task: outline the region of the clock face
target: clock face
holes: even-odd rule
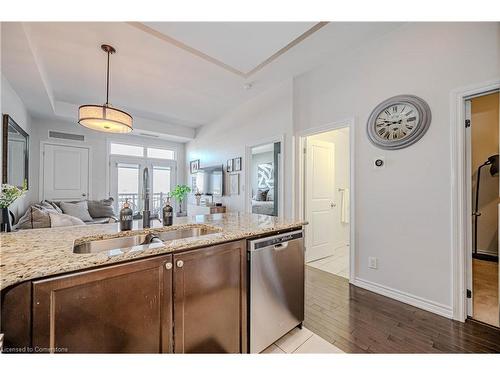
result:
[[[376,136],[383,140],[400,140],[408,137],[417,129],[417,125],[419,122],[419,114],[416,107],[409,103],[395,103],[385,108],[380,112],[375,121],[375,126]]]
[[[418,97],[410,95],[400,95],[388,99],[378,105],[372,112],[367,124],[367,131],[370,141],[375,145],[384,149],[400,149],[408,146],[418,141],[425,133],[430,125],[431,117],[430,109],[428,105],[425,101]]]

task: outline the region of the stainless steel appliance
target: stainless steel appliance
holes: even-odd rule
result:
[[[249,345],[250,353],[259,353],[295,327],[301,325],[304,318],[304,270],[305,264],[304,253],[303,230],[299,230],[250,241],[248,249],[250,286],[249,301]]]

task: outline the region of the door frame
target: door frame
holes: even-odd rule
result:
[[[353,283],[356,278],[356,266],[355,262],[356,256],[356,244],[355,192],[355,120],[353,117],[343,120],[304,130],[297,133],[298,142],[296,142],[296,152],[298,164],[298,180],[297,199],[298,203],[295,217],[305,221],[305,156],[304,151],[306,138],[309,136],[344,128],[349,128],[349,152],[350,156],[349,175],[350,222],[349,241],[349,282]]]
[[[467,160],[469,145],[467,145],[467,137],[465,125],[466,107],[466,101],[476,97],[495,92],[500,90],[500,79],[453,90],[450,95],[450,129],[451,151],[450,149],[452,190],[451,199],[451,236],[452,282],[452,301],[453,319],[464,322],[467,318],[468,306],[466,291],[472,279],[469,267],[472,261],[472,229],[470,223],[472,202],[471,191],[471,186]]]
[[[92,153],[92,146],[88,145],[84,145],[69,143],[58,142],[48,141],[40,141],[40,162],[38,187],[39,201],[45,200],[44,193],[44,158],[45,146],[47,145],[62,146],[66,147],[83,148],[88,150],[88,194],[86,198],[88,200],[92,199]]]
[[[284,217],[284,199],[285,193],[284,188],[285,186],[284,181],[285,177],[284,162],[286,156],[285,153],[285,133],[277,136],[269,137],[245,146],[245,164],[244,168],[245,186],[245,212],[251,213],[251,206],[250,202],[252,197],[251,186],[251,171],[249,167],[251,162],[252,148],[272,143],[280,143],[280,154],[281,154],[279,166],[279,185],[278,208],[278,217]]]

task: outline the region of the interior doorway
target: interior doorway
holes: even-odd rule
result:
[[[346,126],[314,134],[303,137],[302,142],[304,153],[303,171],[304,217],[310,223],[306,227],[306,261],[309,266],[349,279],[350,275],[351,218],[351,142],[350,127]]]
[[[499,170],[499,164],[500,96],[498,91],[470,98],[465,101],[466,117],[466,131],[468,183],[468,189],[470,200],[469,208],[471,213],[468,227],[470,235],[469,248],[469,286],[471,299],[468,305],[468,315],[474,319],[495,326],[500,326],[499,295],[499,279],[498,256],[499,243],[498,232],[499,227],[500,189],[498,174]]]
[[[247,147],[247,162],[249,167],[246,178],[248,179],[249,193],[247,197],[249,205],[248,206],[251,213],[272,216],[282,215],[283,211],[282,202],[282,141],[276,141]]]

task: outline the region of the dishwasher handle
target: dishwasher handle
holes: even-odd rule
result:
[[[270,247],[277,251],[286,249],[289,241],[295,240],[299,240],[303,239],[303,230],[298,230],[296,231],[288,232],[281,234],[249,241],[249,251],[257,251],[266,248]]]
[[[275,251],[278,251],[286,249],[288,246],[288,242],[284,242],[276,244],[273,246]]]

